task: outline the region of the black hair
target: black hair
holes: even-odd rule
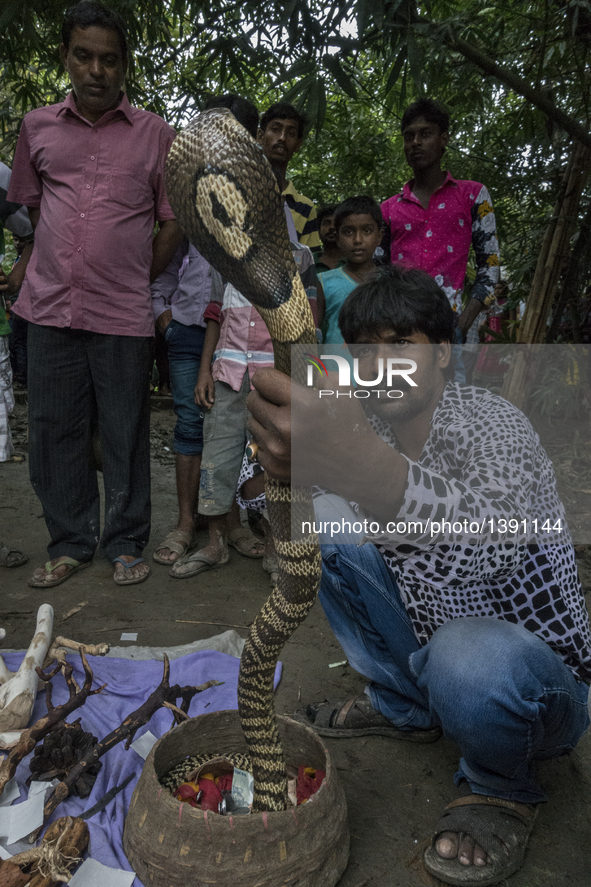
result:
[[[214,108],[225,108],[229,109],[238,121],[250,134],[254,138],[256,138],[258,128],[259,116],[258,110],[252,102],[235,94],[230,93],[218,96],[214,96],[207,100],[203,109],[208,110]]]
[[[77,27],[83,30],[89,27],[94,26],[114,31],[118,37],[124,63],[128,62],[128,49],[126,25],[118,13],[106,6],[98,0],[83,0],[66,10],[62,24],[61,41],[68,52],[73,29]]]
[[[402,133],[416,118],[422,117],[429,123],[436,124],[442,133],[449,131],[450,118],[448,113],[443,105],[431,99],[423,98],[416,101],[406,108],[401,120],[401,129]]]
[[[324,218],[332,216],[337,208],[337,204],[327,204],[329,205],[323,205],[317,212],[317,216],[318,224],[320,227],[320,224]]]
[[[308,119],[306,115],[296,110],[292,105],[285,102],[279,102],[270,106],[263,114],[260,121],[260,128],[263,133],[267,126],[275,119],[294,119],[298,125],[298,138],[303,138],[304,132],[308,123]]]
[[[355,344],[360,338],[371,337],[386,330],[393,330],[403,337],[415,332],[424,333],[432,343],[453,342],[455,316],[446,296],[431,276],[421,270],[404,268],[398,264],[379,268],[377,275],[351,292],[340,309],[338,323],[345,342]]]
[[[334,221],[335,227],[338,232],[346,217],[353,214],[368,214],[374,219],[381,230],[384,224],[382,213],[379,206],[373,198],[366,196],[355,196],[347,199],[337,206],[334,215]]]

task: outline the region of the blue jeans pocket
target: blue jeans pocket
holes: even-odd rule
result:
[[[176,324],[176,321],[172,320],[171,320],[166,329],[164,333],[164,337],[167,342],[169,342],[172,336],[172,333]]]

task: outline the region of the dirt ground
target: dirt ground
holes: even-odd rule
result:
[[[229,565],[186,581],[170,578],[166,567],[152,563],[152,573],[146,583],[123,590],[112,582],[113,567],[105,560],[97,560],[90,568],[55,589],[44,592],[29,588],[26,582],[35,567],[45,562],[48,538],[39,503],[29,484],[26,456],[26,405],[18,404],[12,424],[18,453],[24,461],[0,464],[0,539],[27,553],[30,562],[21,568],[0,570],[0,625],[7,629],[5,648],[25,648],[31,639],[37,607],[47,601],[55,608],[55,631],[84,642],[120,644],[121,632],[138,632],[138,645],[182,645],[235,627],[242,637],[269,593],[268,578],[258,561],[245,559],[232,550]],[[326,740],[347,796],[351,841],[350,861],[340,887],[436,885],[420,864],[421,851],[431,835],[441,810],[456,794],[452,779],[459,755],[455,746],[443,740],[425,746],[376,737]],[[591,887],[591,861],[589,823],[591,819],[591,736],[587,733],[572,756],[543,764],[539,773],[550,800],[541,807],[522,870],[510,880],[510,887]],[[351,695],[362,690],[365,680],[348,666],[328,667],[345,658],[318,603],[282,652],[283,675],[276,697],[277,712],[291,714],[305,703]],[[153,524],[148,557],[173,524],[177,512],[171,437],[174,417],[165,399],[154,399],[152,412]],[[591,593],[591,554],[583,547],[578,552],[583,585]],[[84,602],[79,612],[63,621],[65,613]]]

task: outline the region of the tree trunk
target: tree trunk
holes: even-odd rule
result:
[[[580,300],[582,293],[579,293],[582,275],[589,272],[589,263],[591,255],[591,204],[579,228],[579,235],[572,247],[567,269],[563,279],[561,293],[554,307],[553,319],[548,332],[548,341],[553,342],[558,334],[562,314],[568,309],[571,318],[573,343],[582,343],[581,317],[579,311]]]
[[[576,226],[581,195],[589,173],[589,151],[579,143],[574,142],[563,180],[563,185],[545,235],[535,271],[534,278],[520,326],[517,340],[521,345],[539,344],[546,341],[547,322],[562,271],[569,252],[570,241]],[[530,348],[517,348],[503,386],[502,395],[519,408],[523,406],[525,395],[525,383],[528,365],[533,356]]]

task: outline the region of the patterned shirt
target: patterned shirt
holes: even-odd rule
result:
[[[214,279],[209,306],[205,310],[204,319],[221,323],[220,335],[212,364],[212,376],[215,381],[223,381],[236,391],[240,390],[244,374],[248,368],[250,379],[258,368],[274,366],[273,346],[267,327],[259,313],[235,287],[228,283],[223,292],[223,302],[219,301],[218,289]],[[315,322],[317,317],[316,303],[318,282],[311,251],[298,243],[292,242],[293,256],[309,300]]]
[[[409,473],[404,502],[395,520],[400,533],[369,536],[364,540],[375,543],[395,578],[419,644],[426,644],[439,626],[456,617],[488,616],[519,624],[545,641],[580,679],[591,680],[591,637],[588,614],[577,570],[574,549],[557,489],[553,467],[528,419],[509,402],[483,389],[448,383],[432,418],[431,432],[418,461],[409,461]],[[458,534],[454,540],[449,533],[432,533],[431,521],[476,522],[485,532]],[[239,484],[239,504],[260,511],[265,506],[264,493],[252,501],[241,498],[241,486],[262,468],[244,459]],[[503,520],[526,521],[530,532],[514,534],[486,532]],[[381,438],[393,448],[398,444],[390,426],[373,416],[370,422]],[[560,523],[561,533],[531,533],[534,519],[540,531],[548,518],[552,527]],[[361,515],[369,519],[353,501],[350,505]]]
[[[528,419],[508,401],[483,389],[449,383],[433,416],[431,432],[418,461],[410,463],[404,502],[396,518],[404,521],[406,533],[367,537],[377,545],[397,582],[419,643],[426,644],[438,627],[454,617],[489,616],[520,624],[546,642],[581,679],[591,679],[591,638],[588,615],[577,571],[574,549],[557,489],[553,467]],[[438,536],[426,522],[444,520],[479,524],[485,532],[460,534],[456,541],[447,534]],[[499,520],[518,520],[518,534],[488,532],[490,527],[499,528]],[[397,443],[390,427],[371,422],[381,438],[394,447]],[[408,523],[419,520],[425,532],[410,536]],[[560,524],[560,533],[539,532],[548,519],[550,528]]]
[[[25,207],[17,203],[12,203],[7,200],[7,193],[11,175],[11,169],[0,161],[0,263],[4,260],[5,252],[4,226],[16,236],[28,242],[33,239],[33,230]],[[4,307],[4,295],[0,291],[0,336],[10,335],[10,328]],[[11,302],[15,301],[17,296],[11,296]]]
[[[287,185],[282,193],[291,212],[298,236],[299,242],[314,250],[321,246],[321,242],[318,229],[319,227],[314,203],[296,190],[292,182],[288,180]]]
[[[391,262],[423,270],[433,277],[447,296],[454,312],[462,312],[462,296],[470,246],[474,247],[477,269],[477,276],[471,290],[472,297],[484,302],[493,291],[499,277],[499,248],[496,233],[496,224],[490,194],[483,184],[466,180],[455,180],[448,171],[445,180],[431,196],[428,208],[424,209],[407,182],[400,193],[385,201],[381,206],[383,217],[390,234]]]

